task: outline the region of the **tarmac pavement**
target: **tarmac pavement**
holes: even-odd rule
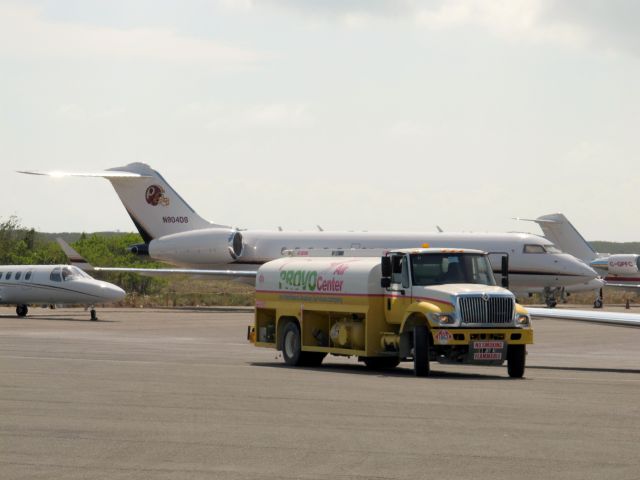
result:
[[[640,471],[640,329],[545,319],[534,322],[536,344],[530,347],[524,380],[509,379],[505,367],[434,366],[432,378],[414,378],[409,362],[389,373],[370,372],[352,358],[328,357],[320,368],[288,368],[274,350],[257,348],[246,341],[246,328],[253,316],[247,312],[195,310],[99,309],[100,322],[91,322],[83,309],[31,310],[28,318],[16,318],[12,308],[0,308],[0,479],[370,479],[459,478],[639,479]]]

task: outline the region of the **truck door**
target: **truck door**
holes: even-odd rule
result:
[[[403,254],[391,254],[391,261],[392,267],[391,286],[386,290],[385,297],[385,314],[388,323],[399,324],[402,322],[406,310],[412,301],[410,279],[409,260],[407,255]]]

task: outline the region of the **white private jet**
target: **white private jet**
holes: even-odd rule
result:
[[[608,254],[596,252],[580,233],[562,213],[555,213],[541,216],[535,219],[529,220],[538,224],[547,238],[564,251],[582,260],[596,270],[603,278],[605,286],[617,288],[634,289],[640,288],[640,254]],[[594,303],[594,307],[599,308],[603,306],[602,293],[599,288],[597,297]]]
[[[95,305],[101,303],[115,302],[124,298],[125,292],[119,287],[110,283],[94,279],[77,267],[70,265],[6,265],[0,267],[0,304],[17,305],[16,312],[19,317],[25,317],[28,312],[28,305],[54,305],[59,304],[82,305],[91,306],[91,320],[97,320]]]
[[[125,271],[150,274],[193,273],[200,275],[219,275],[222,269],[227,272],[256,271],[256,265],[280,257],[285,250],[326,249],[369,249],[429,247],[469,248],[492,252],[491,261],[495,272],[501,271],[501,257],[508,254],[510,289],[520,295],[542,291],[550,300],[564,287],[595,289],[602,285],[594,270],[575,258],[558,250],[549,240],[536,235],[516,233],[470,233],[334,232],[321,230],[300,232],[251,230],[239,230],[229,226],[208,222],[198,215],[165,180],[160,174],[145,164],[133,163],[128,165],[93,173],[72,173],[24,171],[20,173],[58,177],[72,176],[105,178],[111,182],[126,210],[146,243],[130,247],[134,253],[147,254],[152,258],[182,267],[173,269],[138,269],[112,268],[111,271]]]

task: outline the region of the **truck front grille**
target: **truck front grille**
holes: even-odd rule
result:
[[[461,323],[472,324],[508,324],[512,322],[513,316],[514,302],[513,298],[507,297],[491,297],[485,298],[479,296],[464,296],[459,298],[459,302],[461,318]]]

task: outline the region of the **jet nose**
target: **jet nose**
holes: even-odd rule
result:
[[[566,254],[567,267],[566,268],[568,273],[574,276],[582,277],[586,280],[596,279],[599,275],[594,269],[587,264],[573,256]]]
[[[121,300],[125,297],[126,293],[123,289],[115,285],[111,284],[105,282],[102,286],[101,290],[104,296],[110,301],[117,301]]]

